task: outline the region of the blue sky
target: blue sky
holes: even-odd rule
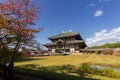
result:
[[[42,7],[41,11],[40,12],[40,20],[37,21],[36,24],[37,27],[42,27],[44,28],[42,32],[38,34],[36,38],[38,42],[44,43],[48,43],[50,42],[47,38],[54,35],[61,33],[63,31],[67,31],[70,29],[74,32],[79,32],[84,40],[88,46],[100,45],[106,43],[120,41],[120,4],[120,0],[34,0],[36,1],[36,5],[41,5]]]

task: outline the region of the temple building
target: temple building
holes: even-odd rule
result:
[[[69,31],[60,33],[60,34],[53,36],[49,37],[48,39],[52,41],[52,43],[44,44],[44,46],[46,46],[51,53],[60,53],[64,51],[67,52],[73,53],[77,52],[78,53],[80,49],[84,49],[86,46],[86,45],[83,39],[81,38],[80,33],[76,33],[71,31],[70,29]]]

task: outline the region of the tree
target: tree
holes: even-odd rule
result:
[[[35,40],[33,40],[29,42],[31,44],[29,46],[31,49],[33,49],[31,48],[36,49],[36,52],[37,50],[40,54],[43,46],[41,45],[43,44],[41,44]]]
[[[27,41],[32,39],[34,38],[34,34],[40,32],[41,30],[42,29],[38,29],[36,30],[31,27],[35,25],[35,20],[39,19],[38,16],[39,11],[37,7],[34,4],[33,0],[4,0],[4,1],[0,3],[0,60],[1,58],[0,63],[0,68],[3,70],[4,74],[3,76],[4,80],[14,80],[13,73],[14,62],[16,57],[18,57],[18,51],[21,46],[22,45],[27,42]]]
[[[41,44],[35,40],[30,40],[32,41],[28,41],[25,46],[27,47],[29,55],[31,55],[31,51],[33,51],[33,53],[36,53],[32,55],[40,55],[41,54],[42,44]],[[30,53],[29,54],[29,52],[30,52]]]

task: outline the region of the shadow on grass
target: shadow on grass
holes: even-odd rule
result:
[[[73,65],[69,65],[55,66],[41,67],[37,65],[31,64],[27,65],[25,65],[21,67],[15,67],[14,71],[16,72],[14,73],[20,74],[26,76],[24,75],[29,76],[31,76],[37,78],[39,78],[43,80],[97,80],[99,79],[94,79],[89,77],[85,77],[88,76],[84,73],[79,70],[81,69],[78,69],[74,66]]]
[[[45,58],[44,59],[42,58],[28,57],[24,57],[26,58],[19,59],[14,62],[22,62],[35,60],[44,60]]]

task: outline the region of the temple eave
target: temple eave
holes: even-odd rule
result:
[[[60,34],[47,38],[49,39],[53,42],[45,44],[43,45],[46,46],[50,52],[51,53],[59,53],[63,52],[63,51],[72,53],[77,52],[79,52],[79,49],[82,49],[86,47],[86,45],[84,41],[81,37],[79,33],[71,32],[65,32]]]

